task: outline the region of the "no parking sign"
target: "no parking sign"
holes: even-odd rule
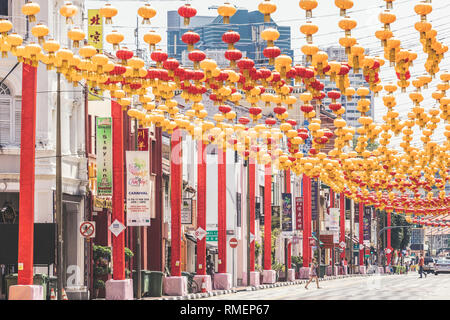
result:
[[[95,222],[91,221],[85,221],[80,224],[80,235],[88,239],[91,238],[95,237]]]

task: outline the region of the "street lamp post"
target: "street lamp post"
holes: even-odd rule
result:
[[[64,287],[63,281],[64,275],[64,260],[63,256],[64,240],[63,236],[64,232],[63,228],[62,201],[62,162],[61,139],[61,78],[60,73],[57,73],[57,93],[56,116],[56,190],[55,199],[57,231],[57,255],[58,259],[57,264],[57,299],[62,301],[62,291]]]

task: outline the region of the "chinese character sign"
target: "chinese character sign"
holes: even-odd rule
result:
[[[317,220],[319,210],[319,206],[317,203],[317,196],[319,192],[319,184],[317,179],[311,179],[311,217],[313,221]]]
[[[97,160],[97,191],[99,196],[112,196],[112,118],[97,118],[96,128]]]
[[[303,230],[303,197],[296,197],[296,230]]]
[[[139,128],[138,131],[138,150],[143,151],[148,151],[149,149],[149,129],[147,128]]]
[[[151,208],[151,189],[149,167],[149,151],[126,151],[127,185],[127,226],[150,226]]]
[[[89,10],[88,11],[88,43],[95,48],[100,51],[103,49],[103,21],[100,15],[99,14],[99,10],[97,9],[91,9]]]
[[[286,231],[287,232],[292,231],[292,194],[288,193],[283,193],[282,196],[282,210],[283,214],[282,219],[282,231]]]

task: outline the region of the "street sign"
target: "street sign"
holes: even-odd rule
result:
[[[195,231],[195,237],[199,240],[201,241],[206,235],[207,233],[205,230],[200,227]]]
[[[87,221],[85,221],[80,224],[80,235],[88,239],[90,238],[94,238],[95,236],[95,222]]]
[[[387,248],[386,251],[387,254],[390,254],[391,253],[391,249]]]
[[[309,240],[310,247],[311,246],[315,246],[315,242],[314,238],[310,237]]]
[[[360,250],[363,250],[364,249],[364,245],[362,244],[360,244],[359,247]]]
[[[126,227],[116,219],[110,226],[109,229],[116,237],[123,231]]]
[[[229,244],[231,248],[236,248],[238,245],[238,240],[236,238],[232,238],[229,240]]]
[[[206,241],[215,242],[219,241],[218,240],[218,230],[207,230],[206,239]]]
[[[346,246],[345,242],[343,241],[341,241],[339,245],[343,250]]]
[[[253,233],[250,233],[250,243],[252,243],[255,239],[255,237]]]

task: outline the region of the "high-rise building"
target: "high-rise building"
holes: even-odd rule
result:
[[[352,100],[348,101],[346,97],[342,95],[340,103],[345,107],[346,111],[345,115],[343,117],[347,122],[348,125],[355,127],[359,127],[362,125],[357,121],[361,114],[356,108],[358,99],[355,95]],[[348,60],[344,48],[335,46],[334,47],[322,48],[320,49],[328,54],[328,61],[346,62]],[[356,74],[352,68],[349,74],[350,86],[356,89],[360,87],[369,87],[368,83],[365,80],[362,70]],[[326,75],[323,79],[319,79],[324,85],[324,92],[327,93],[333,90],[338,90],[336,84],[330,80]],[[369,116],[374,117],[374,95],[372,91],[367,99],[371,100],[371,107]],[[322,101],[326,110],[331,112],[328,106],[331,102],[331,99],[327,98]],[[303,62],[306,63],[306,57],[304,57]]]
[[[258,11],[249,12],[246,8],[238,8],[237,12],[230,20],[230,24],[223,24],[223,16],[218,16],[214,17],[210,16],[198,16],[191,18],[190,25],[186,27],[183,23],[183,18],[179,16],[177,11],[168,11],[168,27],[167,32],[168,36],[167,43],[169,56],[175,58],[188,66],[192,64],[187,58],[187,45],[181,41],[181,36],[186,32],[191,30],[199,34],[201,38],[200,42],[196,44],[196,48],[205,51],[208,57],[214,58],[219,57],[221,58],[216,60],[221,68],[229,65],[229,61],[224,58],[224,53],[227,49],[227,44],[222,41],[222,35],[227,31],[232,30],[238,32],[241,37],[240,41],[235,45],[237,49],[242,51],[243,55],[255,61],[256,67],[268,66],[268,59],[264,57],[263,52],[267,45],[265,41],[261,38],[261,32],[269,27],[277,29],[281,35],[275,43],[281,50],[282,53],[293,57],[293,50],[291,50],[291,30],[289,26],[279,26],[274,22],[265,23],[263,15]]]

